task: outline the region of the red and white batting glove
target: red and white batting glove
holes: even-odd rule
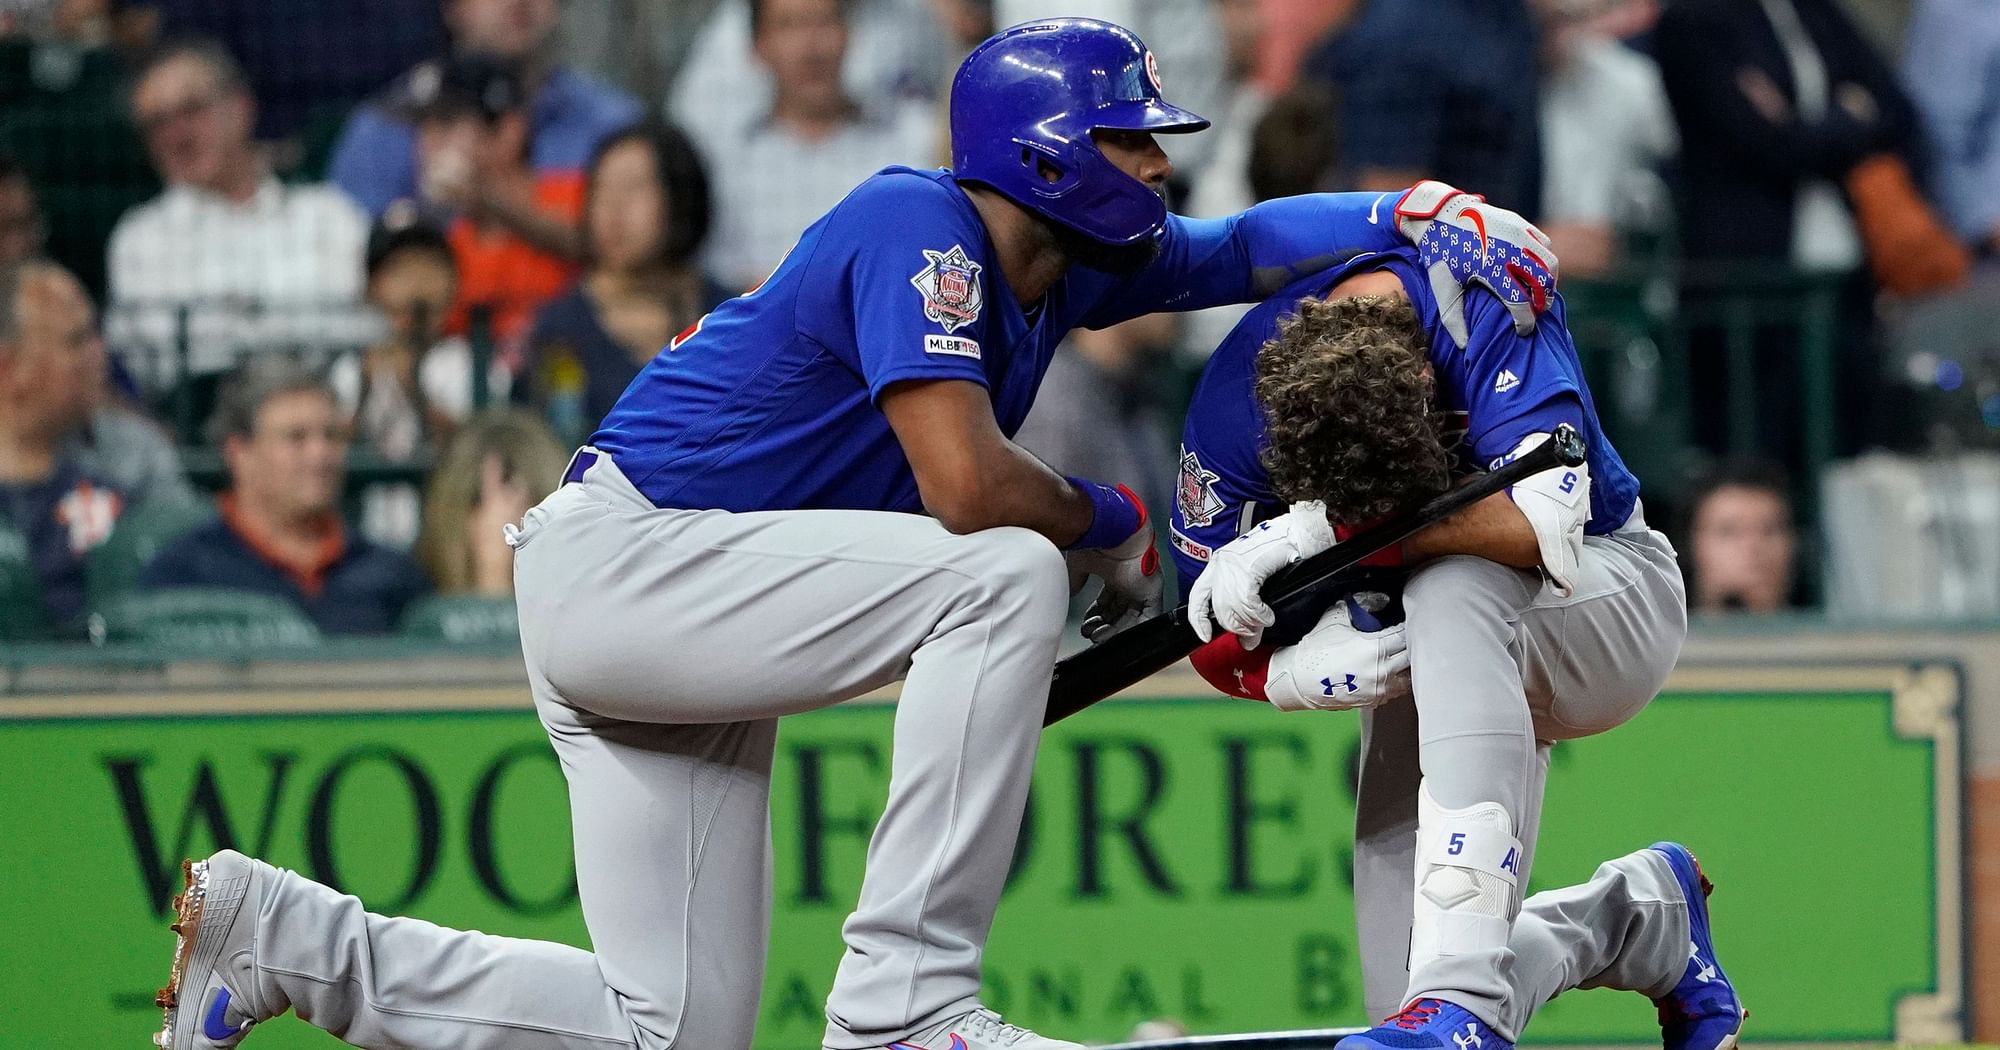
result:
[[[1539,314],[1548,308],[1557,284],[1559,264],[1548,237],[1517,213],[1485,202],[1483,197],[1428,179],[1405,192],[1394,208],[1399,230],[1418,248],[1419,260],[1425,267],[1445,329],[1462,349],[1470,339],[1462,302],[1468,285],[1483,285],[1504,303],[1520,335],[1534,332]]]
[[[1323,614],[1316,627],[1296,644],[1255,651],[1246,650],[1237,635],[1224,633],[1194,652],[1189,659],[1196,671],[1215,688],[1231,696],[1268,702],[1282,710],[1353,710],[1369,708],[1410,695],[1408,650],[1403,625],[1371,630],[1357,626],[1354,599],[1347,597]]]
[[[1121,485],[1114,490],[1137,514],[1137,527],[1120,542],[1110,547],[1073,550],[1065,554],[1073,577],[1094,576],[1103,581],[1103,589],[1086,611],[1081,633],[1095,644],[1139,621],[1157,615],[1163,610],[1162,577],[1153,535],[1144,506],[1129,489]]]

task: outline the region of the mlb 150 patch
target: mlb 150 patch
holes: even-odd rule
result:
[[[981,358],[980,344],[975,339],[945,335],[927,334],[924,341],[926,353],[966,357],[977,360]]]

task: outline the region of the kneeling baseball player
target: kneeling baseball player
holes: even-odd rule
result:
[[[1104,579],[1100,628],[1158,608],[1160,580],[1145,511],[1122,486],[1058,476],[1011,443],[1064,333],[1158,311],[1255,300],[1345,254],[1408,243],[1368,194],[1289,197],[1213,222],[1169,216],[1160,192],[1172,168],[1153,135],[1199,132],[1208,122],[1162,98],[1154,56],[1127,30],[1095,20],[1055,19],[1011,28],[980,46],[962,64],[951,95],[952,170],[884,169],[813,225],[761,288],[729,301],[655,355],[572,462],[561,487],[510,531],[524,655],[534,700],[569,784],[578,890],[592,949],[492,936],[367,912],[356,898],[228,850],[190,866],[158,1045],[171,1050],[233,1048],[254,1025],[289,1010],[359,1047],[747,1050],[753,1039],[767,944],[771,875],[768,799],[778,721],[901,680],[889,788],[826,1007],[827,1050],[1077,1050],[1004,1021],[979,1001],[981,958],[1020,830],[1065,604],[1066,565]]]
[[[1368,1010],[1382,1025],[1341,1042],[1338,1050],[1508,1049],[1538,1006],[1570,987],[1611,987],[1642,992],[1658,1002],[1668,1050],[1721,1050],[1734,1046],[1745,1013],[1713,954],[1702,873],[1686,848],[1667,842],[1603,864],[1588,883],[1521,899],[1531,866],[1551,743],[1604,732],[1628,720],[1652,700],[1674,665],[1686,633],[1684,589],[1671,544],[1645,524],[1636,481],[1603,434],[1557,299],[1509,303],[1476,283],[1514,292],[1545,241],[1427,183],[1397,201],[1396,218],[1415,243],[1467,243],[1477,249],[1430,265],[1409,248],[1380,252],[1295,283],[1248,314],[1207,364],[1187,416],[1171,539],[1195,630],[1207,643],[1192,660],[1218,689],[1289,710],[1361,710],[1364,726],[1353,877]],[[1495,467],[1547,440],[1561,423],[1576,427],[1589,443],[1586,464],[1543,472],[1418,534],[1373,563],[1404,566],[1403,621],[1387,628],[1351,599],[1333,606],[1294,645],[1259,645],[1275,618],[1259,591],[1274,571],[1332,546],[1342,525],[1363,525],[1444,491],[1459,463]]]

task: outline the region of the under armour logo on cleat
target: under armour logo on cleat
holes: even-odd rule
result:
[[[1697,968],[1695,975],[1696,979],[1703,983],[1708,983],[1716,977],[1718,972],[1715,966],[1700,957],[1698,945],[1690,941],[1691,957]]]
[[[1344,686],[1346,692],[1350,694],[1358,692],[1355,674],[1345,674],[1343,683],[1337,683],[1331,678],[1322,678],[1323,696],[1333,697]]]
[[[1483,1047],[1483,1038],[1478,1035],[1476,1023],[1468,1022],[1465,1027],[1465,1034],[1453,1033],[1451,1038],[1459,1050],[1469,1050],[1476,1047]]]

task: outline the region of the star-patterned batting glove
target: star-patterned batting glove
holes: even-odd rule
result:
[[[1395,205],[1398,229],[1417,246],[1420,262],[1425,266],[1445,329],[1463,349],[1470,338],[1462,301],[1467,287],[1474,284],[1485,286],[1505,303],[1517,332],[1525,336],[1534,332],[1538,315],[1548,307],[1557,283],[1558,262],[1547,236],[1517,213],[1485,203],[1484,198],[1429,179],[1407,190]]]

